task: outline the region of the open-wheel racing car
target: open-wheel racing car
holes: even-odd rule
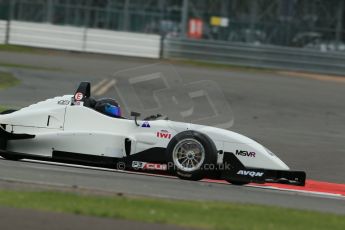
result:
[[[240,185],[252,182],[259,183],[270,182],[294,184],[304,186],[306,175],[303,171],[291,171],[288,166],[269,150],[262,145],[249,138],[231,131],[212,127],[172,121],[155,116],[142,120],[137,119],[141,114],[134,112],[130,113],[133,119],[127,119],[121,116],[121,109],[115,100],[107,99],[96,100],[90,96],[90,83],[82,82],[74,95],[67,95],[46,100],[18,110],[10,110],[3,112],[0,116],[0,154],[3,158],[11,160],[34,159],[92,165],[99,165],[116,168],[119,164],[125,165],[127,170],[147,170],[176,175],[180,178],[190,180],[199,180],[204,178],[217,179],[223,179],[233,184]]]

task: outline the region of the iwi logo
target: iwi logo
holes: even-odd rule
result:
[[[169,131],[165,130],[162,130],[157,132],[157,137],[160,138],[167,139],[171,139],[171,133],[170,135]]]

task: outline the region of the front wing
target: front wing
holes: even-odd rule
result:
[[[293,185],[304,186],[306,178],[306,173],[302,171],[278,170],[265,169],[253,168],[248,168],[243,165],[233,153],[229,153],[225,152],[223,159],[223,164],[231,164],[231,169],[221,170],[221,179],[232,181],[247,183],[253,182],[254,183],[263,183],[267,182],[276,183],[291,184]]]

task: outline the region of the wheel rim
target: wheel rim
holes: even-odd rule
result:
[[[179,141],[176,145],[173,151],[173,160],[176,167],[181,170],[187,172],[191,172],[199,169],[203,163],[205,159],[205,151],[203,146],[201,143],[194,139],[186,139]]]

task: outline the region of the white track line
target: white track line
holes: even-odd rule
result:
[[[121,173],[138,175],[151,176],[160,177],[164,178],[177,179],[177,177],[166,175],[156,174],[141,172],[129,171],[117,169],[104,168],[100,167],[88,166],[72,164],[44,161],[25,159],[21,161],[25,161],[24,162],[36,163],[52,165],[63,166],[79,168],[95,170]],[[243,185],[246,187],[258,188],[263,189],[272,190],[283,191],[292,192],[309,195],[316,195],[321,196],[327,198],[345,198],[342,194],[331,193],[323,192],[309,191],[299,190],[280,188],[272,186],[249,185]],[[229,184],[221,181],[217,182],[212,182],[205,180],[200,181],[206,183]]]
[[[160,177],[177,179],[176,177],[167,175],[154,174],[142,172],[130,171],[118,169],[114,169],[108,168],[98,167],[81,165],[64,163],[55,162],[45,161],[33,160],[29,159],[25,159],[20,161],[35,163],[46,164],[51,165],[64,166],[78,168],[96,170],[101,171],[116,172],[128,174],[143,175],[148,176],[146,175]]]
[[[113,80],[109,80],[106,84],[102,85],[98,90],[94,92],[94,95],[99,96],[104,94],[112,87],[116,84],[116,80],[114,78]]]
[[[285,188],[280,188],[272,186],[268,186],[252,185],[247,185],[250,187],[260,188],[265,189],[274,190],[285,191],[301,193],[308,194],[318,195],[330,197],[343,198],[345,198],[342,194],[333,193],[321,192],[313,191],[289,189]]]
[[[106,83],[108,80],[109,79],[104,79],[102,80],[92,87],[91,92],[93,95],[101,86],[102,88],[102,85]]]
[[[311,191],[305,190],[301,190],[290,188],[283,188],[271,186],[263,186],[259,184],[249,184],[244,186],[248,187],[264,189],[273,190],[284,191],[300,193],[311,195],[319,195],[328,197],[333,198],[345,198],[345,196],[341,194],[335,193],[323,192]],[[228,184],[228,182],[222,181],[209,181],[207,179],[201,181],[205,182],[221,184]]]

